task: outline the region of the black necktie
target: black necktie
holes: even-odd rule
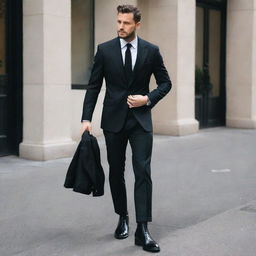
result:
[[[132,77],[132,61],[130,47],[133,46],[129,43],[126,45],[127,47],[125,54],[125,72],[128,83]]]

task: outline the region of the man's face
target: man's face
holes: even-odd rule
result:
[[[141,22],[135,23],[133,15],[133,13],[118,13],[117,18],[117,32],[119,37],[129,41],[133,40],[135,37],[135,33]]]

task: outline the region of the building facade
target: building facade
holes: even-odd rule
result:
[[[0,155],[15,154],[28,159],[43,160],[71,156],[80,138],[80,121],[84,96],[96,47],[100,43],[116,37],[116,7],[124,1],[115,0],[0,0]],[[173,84],[172,90],[153,110],[154,133],[175,136],[179,136],[197,133],[202,128],[221,126],[255,129],[256,125],[256,0],[130,0],[125,2],[139,6],[142,12],[142,26],[138,32],[139,36],[159,46]],[[102,105],[105,89],[103,85],[93,117],[93,134],[101,135],[100,122]],[[150,85],[152,89],[156,86],[153,77]]]

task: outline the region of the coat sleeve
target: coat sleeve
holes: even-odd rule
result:
[[[103,57],[102,52],[99,46],[98,47],[94,60],[93,66],[88,85],[86,87],[87,90],[84,99],[82,115],[81,121],[86,120],[91,121],[94,110],[100,90],[101,90],[103,80],[104,72]]]
[[[148,97],[150,101],[150,103],[149,107],[152,108],[158,103],[158,101],[162,99],[170,90],[172,86],[172,84],[167,71],[164,64],[163,59],[161,55],[158,46],[155,51],[154,60],[153,73],[156,80],[157,86],[157,88],[147,94]]]

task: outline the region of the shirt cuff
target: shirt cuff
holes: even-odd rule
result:
[[[151,102],[148,96],[147,95],[148,99],[146,105],[149,106],[151,105]]]

